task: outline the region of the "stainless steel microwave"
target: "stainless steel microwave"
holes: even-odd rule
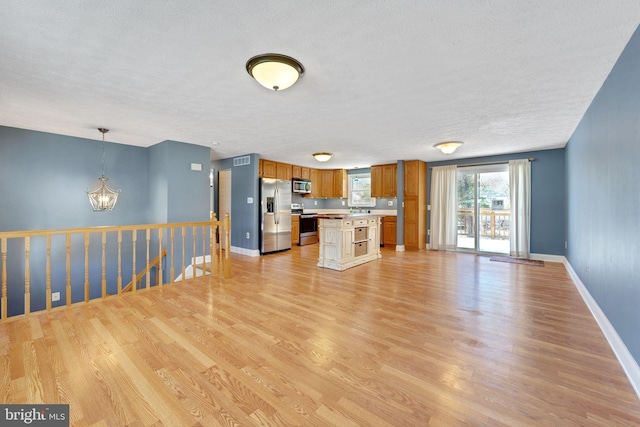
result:
[[[298,193],[307,194],[311,193],[311,181],[307,180],[295,179],[292,182],[292,192],[294,193]]]

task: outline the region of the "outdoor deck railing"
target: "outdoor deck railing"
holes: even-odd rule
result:
[[[184,280],[188,266],[197,267],[203,271],[210,271],[214,274],[228,271],[227,267],[230,250],[230,231],[231,223],[228,213],[224,220],[218,220],[213,212],[209,221],[162,224],[152,224],[45,230],[0,232],[1,270],[1,320],[9,317],[9,299],[20,302],[16,294],[24,290],[24,306],[19,314],[29,315],[32,310],[32,292],[34,288],[42,294],[37,295],[38,303],[48,311],[52,309],[52,285],[65,296],[63,305],[70,306],[74,299],[79,302],[78,293],[84,288],[82,301],[87,302],[91,299],[91,289],[97,296],[96,281],[100,283],[99,293],[101,298],[109,296],[107,278],[108,263],[111,280],[110,286],[118,295],[123,293],[123,270],[126,269],[133,284],[141,283],[146,275],[146,288],[151,287],[151,270],[155,271],[155,285],[163,286],[163,276],[168,273],[168,281]],[[84,283],[72,282],[72,276],[77,278],[81,273],[83,264]],[[132,292],[136,292],[138,285],[127,286]],[[181,274],[176,278],[176,260]],[[90,281],[90,270],[93,277],[99,276],[99,280]],[[125,260],[122,253],[130,254],[130,258]],[[164,263],[170,262],[167,273]],[[139,271],[136,266],[144,264]],[[207,257],[211,264],[207,268]],[[108,255],[118,259],[108,259]],[[146,253],[139,254],[140,249]]]
[[[492,239],[510,239],[509,228],[509,224],[510,214],[509,210],[493,210],[489,208],[481,208],[479,217],[480,225],[480,237],[484,237]],[[458,208],[458,235],[473,237],[475,236],[475,221],[473,208],[463,209],[465,208]]]

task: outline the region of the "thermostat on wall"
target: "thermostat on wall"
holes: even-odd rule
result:
[[[191,163],[191,170],[194,171],[202,171],[202,164],[198,163]]]

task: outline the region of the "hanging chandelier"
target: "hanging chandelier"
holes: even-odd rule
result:
[[[93,211],[99,211],[114,210],[120,190],[112,190],[107,184],[108,178],[105,177],[105,133],[109,131],[109,129],[103,128],[97,128],[102,134],[102,175],[99,179],[99,183],[97,187],[87,193]]]

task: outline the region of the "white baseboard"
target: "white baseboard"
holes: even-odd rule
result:
[[[560,255],[553,255],[543,254],[531,253],[529,257],[530,259],[535,260],[539,260],[549,262],[565,263],[566,259],[564,256]]]
[[[260,251],[258,250],[253,250],[239,247],[231,246],[230,251],[232,252],[230,253],[235,253],[248,256],[255,257],[259,257],[260,255]]]
[[[566,258],[564,258],[564,264],[576,287],[595,319],[610,345],[627,376],[638,397],[640,398],[640,367],[604,313],[593,298]]]
[[[395,251],[396,250],[397,252],[401,252],[405,251],[405,246],[403,245],[396,245]]]

